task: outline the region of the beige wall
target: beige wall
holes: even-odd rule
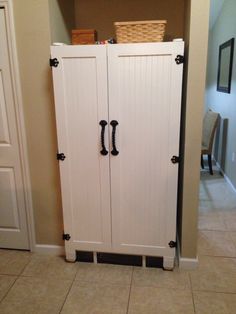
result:
[[[51,41],[48,4],[48,0],[13,0],[18,57],[19,61],[21,83],[23,96],[23,101],[26,130],[30,168],[34,213],[36,232],[36,242],[43,244],[61,244],[62,224],[62,216],[60,194],[58,165],[55,157],[57,150],[55,119],[52,91],[51,71],[48,62],[50,54],[50,45]]]
[[[49,6],[50,23],[51,31],[51,42],[62,42],[68,44],[72,43],[71,42],[71,30],[76,27],[75,26],[75,7],[74,0],[48,0]]]
[[[202,120],[204,104],[207,54],[209,16],[210,0],[188,0],[186,3],[186,27],[185,38],[187,50],[185,69],[183,107],[183,136],[185,140],[182,146],[184,157],[184,166],[181,170],[183,188],[182,193],[182,209],[179,214],[180,230],[180,249],[182,257],[191,258],[195,258],[197,254],[197,231],[198,209],[198,197],[200,173],[200,157],[202,129]]]
[[[139,0],[95,0],[75,0],[76,24],[77,28],[93,28],[97,30],[99,40],[109,38],[115,36],[113,22],[118,21],[140,20],[163,19],[167,20],[166,40],[172,40],[172,38],[183,37],[184,27],[184,0],[145,0],[147,1]]]

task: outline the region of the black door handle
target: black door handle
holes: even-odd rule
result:
[[[105,126],[106,128],[107,122],[105,120],[101,120],[99,123],[101,127],[101,142],[102,150],[99,152],[103,155],[107,155],[108,153],[108,151],[106,150],[104,138],[105,130]]]
[[[110,122],[110,126],[111,125],[113,129],[112,130],[112,148],[113,146],[111,153],[111,154],[115,156],[119,154],[119,152],[116,147],[116,141],[115,137],[116,133],[116,128],[118,124],[119,123],[115,120],[113,120]]]

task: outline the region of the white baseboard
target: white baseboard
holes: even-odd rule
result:
[[[177,233],[177,242],[176,259],[176,265],[180,268],[178,269],[189,270],[193,270],[197,268],[198,266],[198,258],[189,258],[181,257],[180,250],[180,246],[179,237]]]
[[[222,169],[219,163],[215,160],[216,164],[223,176],[226,181],[230,186],[235,193],[236,193],[236,187],[233,185],[231,181]]]
[[[36,244],[34,248],[33,252],[45,254],[49,254],[57,256],[64,256],[65,254],[65,247],[63,246],[40,244]]]
[[[192,270],[197,268],[198,266],[198,258],[186,258],[179,256],[179,268],[185,270]]]

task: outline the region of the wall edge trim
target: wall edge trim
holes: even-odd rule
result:
[[[215,157],[214,159],[216,163],[216,164],[223,176],[226,181],[230,186],[234,193],[236,193],[236,188],[233,184],[229,178],[225,173],[218,162],[215,160]]]
[[[197,268],[198,266],[199,260],[198,262],[198,257],[194,258],[187,258],[179,256],[179,268],[181,269],[188,270],[192,270]]]
[[[49,254],[57,256],[65,256],[65,248],[66,247],[57,245],[39,244],[35,244],[34,250],[33,251],[37,253],[48,254]]]
[[[198,257],[194,258],[190,258],[182,257],[180,251],[180,243],[179,236],[177,233],[177,241],[176,258],[176,265],[177,267],[178,265],[179,269],[188,270],[193,270],[197,268],[198,266]]]

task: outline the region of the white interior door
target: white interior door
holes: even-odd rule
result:
[[[180,115],[182,76],[182,65],[177,65],[175,61],[176,56],[183,53],[184,42],[174,43],[122,44],[108,46],[109,100],[109,120],[118,120],[116,131],[116,144],[119,154],[111,157],[111,195],[112,217],[112,235],[113,249],[118,252],[148,255],[173,257],[176,251],[167,244],[176,237],[176,220],[177,186],[178,165],[171,162],[172,155],[178,156],[179,148]]]
[[[110,195],[109,172],[109,154],[101,155],[101,131],[100,120],[108,121],[107,80],[106,46],[64,46],[51,48],[51,57],[58,59],[59,63],[58,67],[53,67],[53,75],[57,125],[58,143],[59,152],[64,153],[66,157],[64,161],[60,161],[60,168],[64,221],[64,232],[70,234],[71,239],[65,242],[67,259],[75,260],[75,250],[107,251],[111,249]],[[108,124],[105,129],[104,138],[106,147],[108,151]]]
[[[15,107],[12,82],[7,35],[5,12],[4,8],[0,8],[0,13],[0,248],[29,249],[28,231],[27,229],[26,212],[22,174],[21,163],[19,151],[18,134],[18,128],[16,118]]]

